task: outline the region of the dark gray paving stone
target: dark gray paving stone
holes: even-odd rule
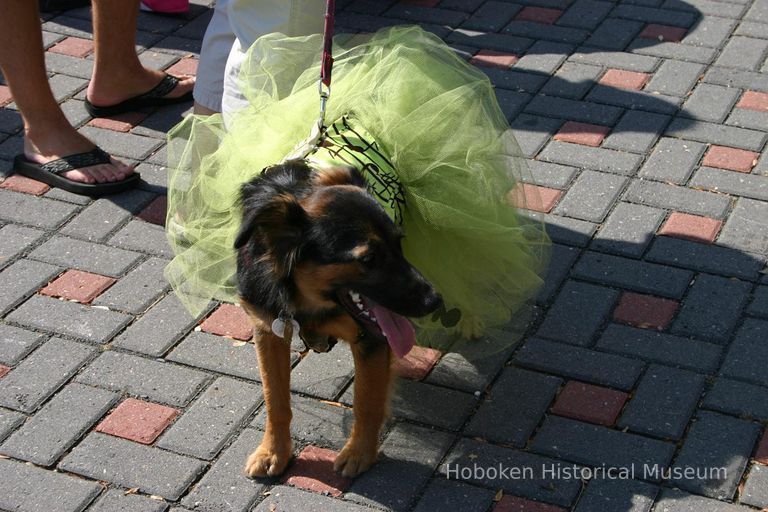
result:
[[[455,431],[459,429],[470,415],[478,400],[472,395],[459,391],[440,387],[417,381],[401,380],[396,383],[391,405],[393,416],[431,425],[441,428]]]
[[[558,25],[594,30],[602,24],[607,14],[612,10],[614,6],[611,2],[607,2],[591,0],[578,0],[573,3],[557,21]]]
[[[504,2],[492,1],[485,2],[484,4],[475,10],[469,11],[474,13],[465,21],[461,25],[463,28],[488,32],[497,32],[509,23],[513,17],[522,7],[518,5]]]
[[[21,424],[23,423],[26,418],[23,414],[13,411],[1,408],[0,409],[0,442],[4,439]]]
[[[83,206],[90,204],[94,199],[84,196],[71,193],[58,188],[52,188],[42,197],[44,197]],[[67,104],[66,102],[62,107],[63,110]],[[74,101],[70,99],[70,103]],[[70,121],[70,123],[75,124]]]
[[[101,492],[102,488],[98,483],[89,481],[27,465],[16,461],[0,459],[0,508],[17,512],[31,512],[43,510],[54,512],[80,512]]]
[[[768,200],[768,176],[752,174],[745,174],[724,170],[706,167],[702,167],[695,173],[690,185],[724,193],[729,193],[744,197],[756,199],[764,201]]]
[[[543,96],[536,96],[525,108],[526,113],[582,122],[605,125],[613,125],[619,118],[622,112],[620,108],[583,101],[579,101],[562,98]]]
[[[687,11],[695,13],[699,15],[703,14],[719,16],[729,18],[740,18],[746,9],[744,2],[738,0],[734,2],[721,6],[720,2],[708,0],[692,0],[688,1],[676,0],[666,0],[662,6],[664,8]]]
[[[205,467],[204,463],[191,458],[164,451],[153,447],[98,433],[92,433],[69,453],[59,465],[60,469],[95,479],[103,480],[129,488],[136,488],[145,493],[161,496],[169,500],[177,500],[189,487]],[[115,463],[120,460],[133,462],[130,464]]]
[[[690,271],[634,260],[616,256],[587,251],[576,265],[572,273],[574,277],[646,293],[655,294],[671,298],[680,298],[684,294],[693,275]]]
[[[83,127],[80,132],[101,147],[110,148],[110,152],[114,155],[129,158],[136,160],[143,160],[161,146],[162,142],[150,137],[144,137],[127,133],[113,132],[115,131],[91,127]]]
[[[714,65],[730,68],[737,68],[748,70],[757,71],[763,63],[766,57],[768,50],[768,41],[761,39],[757,39],[734,35],[729,40]]]
[[[526,93],[501,89],[496,89],[496,96],[503,113],[508,120],[514,119],[522,110],[525,105],[529,102],[531,95]]]
[[[20,325],[34,329],[70,336],[92,342],[103,344],[108,342],[134,318],[121,313],[110,311],[39,295],[35,295],[6,317],[8,321]]]
[[[148,497],[134,494],[127,494],[123,491],[115,489],[111,489],[104,494],[95,504],[88,509],[88,512],[163,512],[168,509],[168,504]]]
[[[580,247],[586,247],[589,243],[593,235],[597,228],[597,224],[590,222],[572,218],[548,214],[544,216],[546,230],[553,242]]]
[[[768,224],[754,220],[768,218],[768,203],[744,198],[740,198],[722,229],[717,244],[735,249],[762,254],[768,254]]]
[[[636,40],[628,46],[628,51],[635,53],[655,56],[667,59],[678,59],[705,64],[709,64],[714,58],[717,52],[717,49],[701,46],[695,46],[672,42],[662,42],[656,41],[649,45],[649,40]]]
[[[136,211],[132,211],[123,204],[116,203],[114,199],[98,199],[89,205],[65,226],[60,230],[61,234],[90,241],[103,241],[120,226],[128,221]],[[153,195],[148,192],[140,190],[134,190],[131,195],[142,197],[145,205],[152,200]]]
[[[706,411],[702,411],[698,414],[674,463],[672,471],[683,472],[688,468],[692,468],[694,477],[686,477],[684,472],[679,478],[673,476],[671,480],[679,488],[715,499],[732,500],[760,432],[758,424]],[[696,472],[696,468],[718,468],[717,471],[703,471]]]
[[[67,340],[52,338],[42,345],[4,377],[0,382],[0,406],[28,413],[34,412],[45,400],[59,389],[95,352],[95,348],[87,345]]]
[[[396,4],[384,13],[388,16],[415,22],[423,22],[454,26],[461,24],[468,17],[465,13],[444,9],[437,8],[423,7],[416,5],[400,4]]]
[[[392,429],[382,445],[380,458],[376,465],[360,476],[356,478],[346,493],[345,498],[357,503],[369,505],[382,506],[397,511],[410,509],[420,491],[424,487],[440,461],[444,456],[453,440],[451,435],[441,432],[407,424],[401,422]]]
[[[291,373],[291,390],[329,400],[335,399],[342,391],[350,381],[354,372],[354,362],[348,344],[340,343],[335,346],[331,352],[322,354],[310,353],[301,360]]]
[[[1,453],[42,466],[50,466],[104,415],[120,397],[115,393],[74,383],[65,387],[50,400],[38,413],[33,416],[18,430],[11,435],[0,447]]]
[[[578,250],[574,248],[554,243],[551,247],[549,266],[542,286],[535,301],[540,304],[548,303],[569,273],[573,263],[579,254]]]
[[[57,227],[70,218],[77,210],[77,206],[59,201],[36,197],[3,189],[0,189],[0,220],[41,228],[52,229]]]
[[[596,66],[571,62],[565,62],[557,71],[551,79],[541,88],[540,93],[550,96],[566,98],[577,100],[583,98],[601,74],[603,68]]]
[[[766,131],[768,124],[768,112],[757,111],[737,108],[731,112],[726,121],[725,124],[749,129]]]
[[[551,188],[561,189],[567,189],[569,184],[573,181],[573,178],[579,171],[574,167],[536,160],[531,160],[527,163],[531,174],[531,177],[523,177],[521,181]]]
[[[45,339],[45,335],[4,324],[0,324],[0,363],[12,366],[19,362]]]
[[[629,186],[624,196],[625,200],[650,206],[681,211],[692,214],[720,219],[724,218],[730,205],[730,200],[727,196],[691,189],[676,185],[645,180],[635,180]]]
[[[73,268],[112,277],[119,277],[139,260],[140,254],[133,252],[67,237],[56,235],[30,253],[30,258],[69,268]]]
[[[109,351],[102,354],[79,375],[76,381],[134,395],[174,406],[184,406],[198,393],[210,376],[200,371],[127,354]]]
[[[555,73],[566,58],[569,53],[573,51],[573,46],[545,41],[538,41],[529,48],[527,52],[513,67],[518,70],[545,74],[549,75]]]
[[[765,342],[768,331],[768,321],[748,318],[737,331],[735,339],[731,343],[721,369],[721,374],[732,377],[754,382],[763,385],[768,385],[768,375],[764,370],[764,362],[768,356],[768,346]]]
[[[502,351],[489,354],[484,353],[479,349],[467,347],[460,353],[451,352],[443,355],[424,380],[427,383],[474,393],[485,389],[501,368],[520,342],[511,345]]]
[[[768,91],[768,78],[765,74],[752,71],[721,67],[715,66],[711,66],[707,71],[704,78],[705,82],[739,88],[755,90],[764,92]]]
[[[768,466],[756,464],[752,466],[747,477],[743,492],[741,496],[740,502],[760,508],[768,507]]]
[[[725,247],[703,244],[671,237],[660,236],[656,238],[646,256],[647,261],[682,267],[694,270],[754,281],[761,276],[760,272],[765,266],[765,258]]]
[[[528,340],[515,357],[515,362],[522,366],[567,377],[626,390],[631,390],[645,365],[640,361],[606,353],[598,352],[584,348],[567,345],[534,338]]]
[[[593,88],[586,99],[596,103],[612,105],[628,109],[652,112],[659,114],[671,115],[677,112],[680,99],[674,96],[666,96],[659,93],[654,93],[616,88],[611,86],[602,85],[598,83]]]
[[[597,348],[633,357],[638,357],[648,361],[691,369],[699,372],[710,373],[716,370],[723,350],[721,346],[714,344],[680,337],[647,329],[640,329],[611,323],[597,342]]]
[[[537,40],[543,40],[577,45],[584,41],[589,31],[555,25],[545,25],[537,23],[517,20],[512,20],[503,30],[504,33],[522,37],[528,37]]]
[[[14,224],[9,224],[0,228],[0,269],[6,266],[17,256],[21,254],[27,249],[37,243],[46,233],[40,230],[16,225]]]
[[[764,318],[768,318],[768,286],[760,286],[754,290],[752,301],[747,309],[748,314]],[[0,334],[0,340],[2,340],[2,334]],[[2,333],[2,329],[0,329],[0,333]]]
[[[581,486],[580,481],[567,474],[557,477],[557,470],[565,465],[572,469],[573,465],[531,453],[480,442],[463,437],[452,449],[438,470],[449,481],[463,481],[495,490],[502,489],[504,493],[562,506],[569,506],[579,493]],[[499,475],[499,468],[507,468],[507,477]],[[496,469],[496,474],[483,471],[486,467]],[[512,478],[512,470],[517,471]]]
[[[695,88],[693,92],[684,103],[680,113],[681,116],[706,121],[717,123],[722,123],[733,108],[734,105],[741,95],[740,91],[716,85],[701,83]]]
[[[191,317],[175,294],[171,293],[155,304],[114,341],[114,346],[128,350],[158,357],[163,355],[179,340],[189,333],[196,324],[199,318]]]
[[[166,237],[164,228],[141,220],[133,220],[115,234],[109,241],[110,244],[127,250],[143,252],[165,258],[170,259],[174,256],[171,250]]]
[[[256,352],[253,345],[249,343],[243,344],[230,339],[202,332],[192,332],[180,343],[173,350],[167,357],[168,360],[217,372],[251,380],[260,380],[260,377]],[[292,361],[296,360],[296,355],[292,353]]]
[[[723,344],[727,342],[738,320],[747,301],[751,287],[751,283],[707,274],[700,274],[696,278],[679,311],[670,331],[678,335],[695,337],[700,339],[711,340]]]
[[[446,43],[454,43],[471,47],[489,49],[520,54],[526,50],[534,41],[530,38],[504,34],[483,32],[459,28],[450,33],[446,38]]]
[[[705,68],[702,64],[695,63],[678,60],[665,59],[659,68],[645,87],[644,90],[652,92],[657,92],[665,95],[683,97],[687,94],[698,80]]]
[[[668,116],[646,112],[631,110],[626,112],[619,122],[613,129],[612,133],[606,138],[602,145],[606,148],[635,153],[647,153],[656,141],[670,120]]]
[[[268,512],[280,510],[284,510],[288,511],[299,510],[303,512],[325,512],[331,510],[335,512],[367,512],[373,509],[364,505],[357,505],[348,501],[336,499],[315,493],[280,485],[273,487],[270,493],[254,510],[254,512]]]
[[[248,478],[243,471],[248,455],[256,449],[261,440],[261,433],[251,429],[246,429],[238,437],[223,453],[181,502],[185,506],[193,510],[214,511],[246,512],[257,501],[265,487],[264,481]]]
[[[754,510],[750,508],[726,503],[720,500],[715,500],[691,494],[675,489],[662,489],[656,504],[656,510],[667,512],[749,512]]]
[[[484,74],[486,74],[496,89],[509,90],[524,93],[533,94],[539,91],[546,81],[548,77],[539,73],[519,71],[514,68],[507,69],[492,67],[482,68]]]
[[[618,291],[608,288],[569,280],[563,287],[536,334],[540,337],[548,338],[575,345],[588,346],[592,344],[593,337],[608,317],[618,297]]]
[[[737,35],[741,35],[749,37],[764,38],[766,33],[766,24],[758,22],[745,20],[741,22],[734,32]]]
[[[517,368],[506,368],[499,379],[495,382],[488,395],[470,421],[464,431],[465,435],[484,438],[494,442],[517,447],[524,447],[557,392],[562,380],[558,378]]]
[[[167,261],[157,258],[150,258],[131,271],[92,302],[93,305],[105,306],[111,309],[136,314],[142,313],[170,288],[163,274]]]
[[[704,376],[688,371],[652,364],[641,379],[637,388],[618,422],[618,426],[638,433],[666,439],[679,440],[682,436],[689,421],[694,412],[705,384]]]
[[[666,135],[679,138],[707,143],[739,148],[752,151],[761,151],[767,134],[762,132],[701,121],[692,121],[686,118],[678,117],[673,120],[667,128]]]
[[[431,512],[439,510],[460,510],[464,512],[486,512],[493,502],[494,492],[488,489],[483,489],[458,482],[454,482],[441,478],[431,480],[413,512]]]
[[[588,424],[557,416],[547,416],[531,445],[531,449],[539,453],[590,466],[603,466],[633,470],[637,473],[643,471],[644,465],[662,468],[666,467],[670,462],[675,450],[674,444],[648,438],[596,425]],[[645,479],[658,480],[645,474],[644,474]]]
[[[603,512],[611,510],[626,512],[650,512],[655,498],[660,489],[648,483],[632,480],[591,479],[588,484],[577,505],[573,512]]]
[[[228,377],[220,377],[211,383],[204,393],[191,404],[182,415],[162,436],[157,442],[156,446],[179,453],[207,460],[213,459],[231,436],[260,404],[262,400],[261,385],[241,381]]]
[[[585,45],[610,50],[623,50],[643,28],[645,24],[635,21],[613,18],[609,18],[602,21],[598,27],[592,31],[590,37],[586,40]]]
[[[623,190],[627,180],[625,178],[595,171],[586,170],[581,173],[554,210],[556,214],[597,223],[602,222]],[[559,150],[551,145],[544,150],[540,157],[546,160],[557,157],[552,153],[562,150],[567,151],[566,147],[558,145]],[[567,163],[581,167],[592,167],[587,164],[579,165],[574,162]],[[580,148],[585,146],[573,145]]]
[[[760,386],[732,380],[721,377],[716,380],[712,389],[704,396],[703,407],[730,414],[757,419],[764,421],[768,419],[768,388]]]
[[[630,203],[620,202],[612,211],[593,240],[590,248],[598,251],[636,258],[640,257],[653,239],[655,233],[665,216],[665,212],[659,209]]]
[[[546,144],[551,136],[560,128],[562,121],[558,119],[522,114],[517,117],[511,124],[514,135],[519,144],[524,155],[530,158],[537,154],[542,147]]]
[[[597,48],[584,47],[570,56],[568,60],[580,63],[640,72],[653,72],[658,66],[660,59],[653,57],[628,53],[617,51],[605,51]]]
[[[332,405],[319,400],[292,394],[291,399],[292,420],[291,425],[291,434],[294,439],[303,443],[308,443],[337,451],[342,449],[351,432],[353,420],[353,413],[351,408],[338,405]],[[263,407],[252,421],[253,426],[263,431],[265,429],[266,411]]]
[[[675,11],[664,9],[623,4],[618,6],[611,14],[612,16],[646,22],[677,26],[686,28],[692,26],[699,16],[691,12]]]

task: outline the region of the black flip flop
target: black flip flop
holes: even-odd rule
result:
[[[137,110],[146,107],[164,106],[186,102],[192,100],[192,93],[191,91],[179,97],[168,98],[166,95],[173,91],[180,81],[178,77],[166,74],[159,84],[146,93],[134,97],[117,104],[109,106],[97,106],[92,104],[89,100],[85,99],[85,107],[88,113],[93,117],[107,117]]]
[[[75,194],[97,197],[121,192],[136,186],[140,180],[140,176],[136,171],[121,181],[90,184],[74,181],[61,176],[61,173],[90,166],[111,163],[110,155],[101,149],[97,147],[90,151],[68,156],[42,164],[30,161],[23,155],[17,155],[14,160],[14,171],[19,174]]]

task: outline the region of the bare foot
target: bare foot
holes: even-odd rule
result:
[[[24,155],[30,161],[43,164],[64,157],[89,151],[95,148],[94,144],[65,122],[63,126],[55,127],[45,130],[26,130],[24,144]],[[90,184],[122,181],[134,172],[134,168],[114,158],[111,158],[111,163],[96,165],[61,173],[62,176],[73,181]]]
[[[94,105],[101,106],[111,106],[147,92],[156,87],[167,74],[162,71],[142,67],[138,73],[128,73],[123,76],[116,76],[112,75],[101,77],[95,75],[89,84],[86,95],[87,99]],[[178,77],[180,81],[173,90],[164,97],[171,98],[180,97],[192,91],[195,83],[195,78],[183,75]]]

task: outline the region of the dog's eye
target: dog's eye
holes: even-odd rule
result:
[[[376,262],[376,254],[372,251],[366,253],[358,258],[358,261],[362,264],[367,267],[371,267],[375,266]]]

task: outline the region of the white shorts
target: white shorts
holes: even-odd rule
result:
[[[279,32],[291,36],[308,35],[322,32],[324,22],[325,4],[324,0],[218,0],[214,7],[214,13],[203,39],[195,86],[193,95],[196,102],[205,107],[220,113],[226,104],[231,107],[241,105],[245,98],[236,90],[227,90],[236,86],[239,70],[247,50],[255,40],[265,34]],[[224,99],[226,94],[230,99]]]

